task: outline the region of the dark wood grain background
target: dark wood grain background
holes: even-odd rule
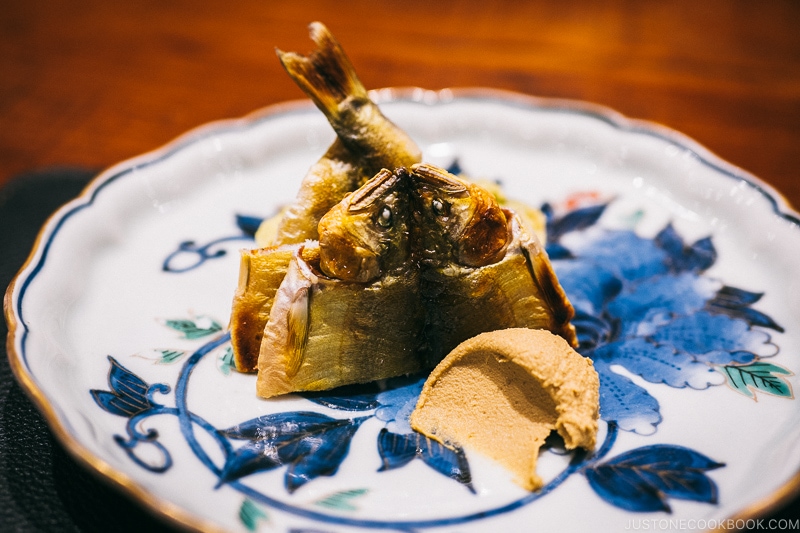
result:
[[[264,1],[146,0],[113,3],[106,0],[5,0],[0,7],[0,186],[22,172],[58,167],[78,167],[98,170],[160,146],[188,130],[211,121],[242,116],[267,105],[304,97],[278,64],[273,47],[304,52],[311,50],[306,27],[313,19],[323,21],[341,41],[366,87],[415,86],[431,89],[450,87],[495,87],[538,96],[586,100],[612,108],[630,117],[657,122],[686,134],[723,158],[778,188],[794,206],[800,206],[800,0],[671,0],[519,1],[387,0],[275,2]]]
[[[160,146],[189,129],[212,120],[241,116],[266,105],[304,96],[282,71],[272,49],[311,50],[305,26],[312,20],[323,20],[342,42],[367,87],[416,86],[430,89],[471,86],[497,87],[540,96],[581,99],[609,106],[628,116],[658,122],[685,133],[725,159],[776,186],[795,206],[800,205],[800,45],[800,2],[793,0],[756,2],[741,0],[538,2],[487,0],[465,2],[430,0],[328,2],[308,0],[303,2],[172,0],[141,0],[136,2],[7,0],[0,11],[0,184],[20,171],[55,165],[79,165],[99,169]]]

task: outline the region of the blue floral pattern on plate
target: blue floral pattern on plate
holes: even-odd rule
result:
[[[135,427],[145,417],[167,414],[179,418],[183,435],[198,459],[218,476],[218,483],[232,486],[245,496],[238,516],[245,527],[252,530],[268,515],[262,504],[327,523],[402,529],[469,522],[511,511],[547,495],[573,474],[582,473],[595,493],[611,505],[632,512],[670,511],[670,498],[715,504],[719,490],[708,472],[725,465],[680,445],[660,444],[640,447],[609,458],[619,430],[647,435],[655,433],[662,420],[659,402],[651,393],[615,369],[620,367],[652,384],[701,390],[724,384],[751,399],[762,393],[793,399],[787,368],[761,360],[778,352],[768,332],[784,329],[755,307],[762,295],[729,286],[704,274],[718,258],[711,236],[687,244],[669,223],[653,239],[641,237],[633,230],[606,229],[599,223],[608,204],[583,205],[558,217],[550,204],[541,208],[547,217],[548,251],[561,281],[576,310],[575,321],[582,354],[592,359],[601,379],[601,418],[606,424],[605,439],[594,453],[574,452],[567,467],[540,491],[488,511],[434,520],[369,521],[286,504],[245,484],[250,474],[285,467],[284,486],[288,494],[322,476],[334,476],[347,458],[351,441],[366,420],[373,418],[383,423],[375,442],[382,461],[379,472],[402,468],[416,459],[474,493],[468,456],[461,448],[445,446],[412,431],[408,421],[426,377],[413,376],[319,393],[304,393],[304,399],[350,416],[334,417],[307,410],[281,412],[250,419],[228,428],[216,428],[188,409],[185,391],[194,367],[209,354],[217,352],[223,374],[230,372],[229,338],[216,321],[189,319],[164,322],[190,339],[212,338],[186,359],[175,387],[175,408],[165,407],[154,401],[154,394],[170,394],[169,384],[149,384],[110,356],[109,391],[91,390],[96,404],[109,413],[128,418],[127,435],[114,438],[136,464],[153,472],[166,472],[172,465],[171,453],[159,443],[156,431],[140,432]],[[252,236],[258,218],[237,217],[242,236],[219,239],[196,249],[184,242],[164,263],[164,271],[182,273],[222,254],[208,252],[212,245]],[[319,502],[319,507],[349,511],[368,488],[346,489]],[[216,441],[226,458],[222,468],[215,467],[193,432],[200,428]],[[138,445],[156,446],[164,459],[150,464],[137,456]],[[196,252],[199,259],[188,268],[168,267],[179,253]],[[175,362],[187,354],[163,349],[160,362]]]

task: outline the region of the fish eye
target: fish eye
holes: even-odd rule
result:
[[[382,227],[387,228],[391,226],[393,221],[393,216],[392,212],[390,208],[385,205],[378,215],[377,221],[378,225]]]
[[[448,210],[449,205],[440,199],[438,198],[433,198],[431,205],[432,209],[435,215],[440,216],[447,216],[449,209]]]

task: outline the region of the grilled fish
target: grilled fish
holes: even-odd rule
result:
[[[310,34],[318,48],[307,57],[278,51],[278,56],[287,72],[325,114],[337,134],[337,138],[322,157],[311,167],[302,181],[296,200],[284,208],[278,216],[266,219],[255,235],[260,249],[244,250],[241,255],[239,284],[232,304],[231,331],[235,366],[241,372],[255,372],[264,328],[267,322],[274,297],[286,273],[291,259],[305,241],[319,239],[318,221],[346,195],[362,185],[380,169],[412,164],[420,160],[420,150],[408,136],[387,119],[370,99],[342,48],[323,24],[317,22],[310,25]]]
[[[230,329],[236,369],[247,372],[258,370],[258,394],[264,397],[300,390],[319,390],[429,369],[460,342],[481,332],[512,327],[546,328],[575,344],[575,332],[569,322],[574,312],[560,286],[538,238],[524,229],[519,215],[499,205],[491,192],[430,165],[419,164],[421,152],[414,142],[381,113],[364,88],[338,42],[321,23],[311,23],[310,34],[317,48],[308,56],[276,51],[286,71],[324,114],[336,133],[336,140],[304,176],[296,199],[263,225],[257,234],[258,249],[242,251],[239,285],[234,300]]]
[[[427,362],[419,347],[425,314],[418,297],[419,269],[411,257],[409,238],[410,207],[407,186],[408,174],[382,170],[373,179],[345,198],[325,215],[319,224],[319,242],[300,246],[291,259],[287,273],[275,296],[261,345],[258,363],[257,394],[265,398],[289,392],[308,390],[324,390],[347,384],[365,382],[416,372],[426,368]]]
[[[528,234],[513,211],[501,208],[492,195],[484,189],[431,165],[419,164],[411,167],[413,210],[414,216],[413,247],[422,266],[420,294],[427,312],[425,337],[430,358],[434,360],[440,359],[463,341],[483,332],[516,327],[548,330],[563,337],[572,345],[577,344],[574,328],[570,323],[574,311],[555,275],[546,252],[535,235]]]

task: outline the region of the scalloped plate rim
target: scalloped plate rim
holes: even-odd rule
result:
[[[92,179],[78,196],[63,205],[50,216],[39,231],[29,256],[10,283],[4,295],[4,313],[8,325],[7,352],[12,371],[19,384],[41,413],[53,433],[70,454],[101,479],[111,483],[150,512],[179,526],[204,531],[225,531],[177,505],[153,496],[135,479],[115,469],[104,460],[90,451],[70,431],[45,391],[41,389],[28,369],[24,348],[20,354],[16,344],[23,343],[28,328],[20,322],[19,306],[25,286],[41,267],[33,263],[42,261],[54,232],[71,212],[91,206],[99,190],[109,183],[141,167],[155,164],[188,146],[222,132],[248,129],[261,122],[294,112],[309,112],[315,109],[310,101],[297,99],[269,105],[238,118],[216,120],[191,129],[159,147],[111,166]],[[706,166],[730,178],[745,180],[770,202],[773,212],[796,226],[800,226],[800,215],[779,191],[756,176],[726,161],[695,140],[671,128],[652,121],[630,118],[609,107],[581,100],[539,97],[502,89],[479,87],[448,88],[434,91],[417,87],[393,87],[371,90],[370,95],[378,104],[405,101],[434,105],[454,100],[496,101],[525,108],[546,109],[586,115],[609,124],[616,129],[632,133],[653,136],[690,151]],[[729,518],[735,520],[756,518],[778,507],[800,492],[800,471],[767,497],[753,503]],[[18,290],[21,280],[24,288],[20,296]]]

